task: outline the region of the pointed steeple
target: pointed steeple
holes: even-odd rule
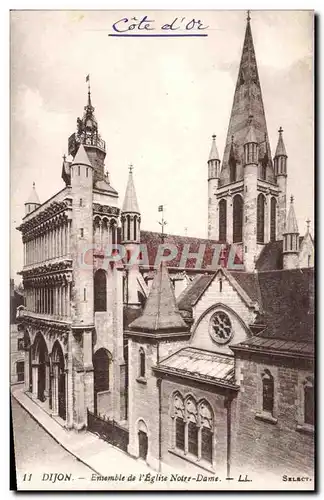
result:
[[[33,182],[33,186],[30,194],[26,202],[25,203],[25,213],[26,215],[30,213],[40,206],[41,205],[35,186],[35,182]]]
[[[138,205],[135,187],[133,177],[133,167],[134,166],[130,165],[129,170],[129,175],[123,204],[122,208],[122,212],[125,213],[140,213],[139,207]]]
[[[294,203],[293,205],[294,199],[291,195],[290,204],[287,220],[286,222],[286,226],[284,234],[299,234],[298,225],[296,217],[294,207]]]
[[[212,144],[209,157],[209,161],[216,160],[220,160],[218,150],[216,144],[216,135],[213,135],[212,138]]]
[[[163,261],[158,270],[154,278],[151,289],[144,308],[143,314],[132,322],[129,326],[130,330],[135,331],[140,331],[153,334],[163,334],[184,332],[188,331],[188,327],[182,318],[176,303],[175,295],[165,262]]]
[[[241,162],[243,162],[243,147],[248,133],[249,125],[249,116],[253,114],[254,118],[255,137],[259,147],[259,158],[262,159],[267,151],[269,160],[269,164],[272,165],[270,146],[268,139],[267,127],[263,103],[262,94],[257,65],[253,41],[250,18],[250,14],[248,14],[244,40],[241,58],[231,114],[228,129],[222,165],[221,179],[221,185],[226,184],[229,180],[229,164],[232,136],[235,135],[235,141],[236,153]],[[240,171],[240,177],[244,174]]]
[[[283,139],[283,130],[281,126],[278,131],[279,133],[278,141],[276,150],[275,155],[275,157],[284,156],[288,157],[287,156],[287,155]]]
[[[83,145],[84,144],[80,144],[79,148],[76,154],[74,160],[73,158],[72,166],[75,165],[84,165],[92,168],[91,163]]]
[[[35,184],[35,182],[33,182],[33,186],[30,194],[28,199],[26,203],[28,203],[39,204],[40,206],[40,201],[38,195],[36,191]]]

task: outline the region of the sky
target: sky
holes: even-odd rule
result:
[[[119,192],[121,206],[124,197],[130,162],[134,165],[134,178],[142,220],[141,229],[160,231],[158,205],[165,205],[166,232],[201,237],[207,236],[207,164],[212,134],[216,134],[219,153],[223,154],[246,25],[246,11],[116,11],[11,11],[11,275],[17,282],[20,278],[16,274],[23,266],[23,250],[20,231],[15,230],[24,215],[24,204],[30,194],[33,180],[42,203],[65,186],[61,178],[62,156],[67,153],[67,138],[75,131],[77,117],[82,116],[87,97],[86,75],[90,74],[92,100],[101,135],[107,146],[106,166],[112,186]],[[306,219],[310,218],[313,233],[314,223],[313,15],[307,11],[251,11],[251,24],[272,154],[275,152],[279,126],[283,127],[288,160],[287,196],[294,195],[296,214],[301,235],[306,231]],[[206,38],[117,38],[108,36],[112,31],[112,24],[123,17],[141,18],[145,15],[154,22],[156,29],[175,18],[198,19],[208,26]]]

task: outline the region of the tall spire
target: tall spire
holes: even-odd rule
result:
[[[230,153],[232,136],[235,135],[235,146],[238,158],[242,158],[244,142],[248,133],[249,125],[249,116],[253,114],[256,138],[259,145],[259,155],[260,161],[267,152],[269,159],[269,163],[272,163],[265,115],[263,103],[262,94],[257,65],[253,41],[249,11],[248,10],[245,34],[241,58],[231,114],[228,129],[225,149],[223,159],[221,181],[223,176],[225,182],[227,176],[228,164]]]
[[[40,201],[38,195],[36,191],[35,184],[35,182],[33,182],[33,184],[31,192],[28,199],[25,204],[31,204],[40,205]]]
[[[129,167],[129,174],[124,201],[122,208],[122,212],[125,213],[140,213],[139,207],[138,205],[135,187],[133,177],[133,166],[132,163]]]
[[[177,306],[174,292],[165,262],[163,260],[154,278],[149,295],[146,302],[143,314],[132,322],[129,326],[130,330],[144,331],[148,333],[165,333],[186,332],[188,328],[181,315]]]

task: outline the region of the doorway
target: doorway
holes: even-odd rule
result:
[[[144,460],[146,460],[147,456],[148,448],[148,438],[146,432],[145,432],[141,430],[138,432],[139,448],[139,457],[143,459]]]

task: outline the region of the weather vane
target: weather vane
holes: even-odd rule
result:
[[[164,207],[163,205],[159,205],[158,208],[158,212],[162,212],[161,219],[162,220],[157,222],[161,225],[161,229],[162,227],[161,235],[162,243],[164,243],[165,237],[164,228],[167,223],[164,219]]]

